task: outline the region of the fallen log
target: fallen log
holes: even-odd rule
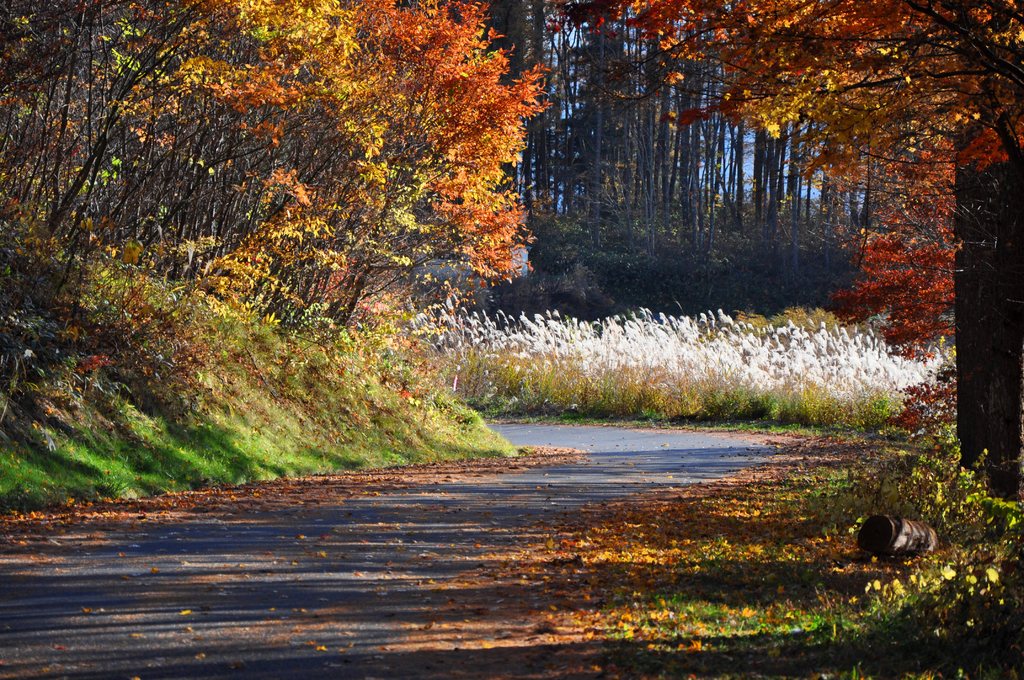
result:
[[[933,550],[937,547],[938,539],[936,532],[928,525],[919,521],[883,515],[876,515],[868,518],[862,526],[858,534],[857,543],[860,548],[875,555],[909,555]]]

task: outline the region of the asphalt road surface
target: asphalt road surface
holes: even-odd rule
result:
[[[715,478],[767,459],[771,451],[737,435],[601,427],[502,425],[495,428],[515,444],[578,448],[590,456],[575,464],[451,476],[366,495],[350,494],[313,501],[300,491],[271,507],[246,500],[208,512],[194,511],[173,522],[127,522],[56,535],[43,542],[0,546],[0,677],[128,678],[267,677],[551,677],[558,650],[542,649],[543,630],[535,630],[527,612],[545,608],[536,588],[509,582],[500,558],[585,505]],[[488,586],[488,575],[504,578],[504,585]]]

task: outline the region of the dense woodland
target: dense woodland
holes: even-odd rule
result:
[[[698,59],[682,58],[665,49],[627,14],[602,22],[599,29],[575,22],[562,3],[536,0],[529,2],[496,1],[492,8],[492,26],[502,37],[495,43],[509,51],[513,72],[543,67],[548,108],[529,122],[526,147],[514,172],[536,240],[530,257],[541,280],[498,295],[500,305],[511,310],[524,306],[534,311],[546,304],[590,316],[642,306],[671,311],[695,312],[710,308],[770,311],[792,304],[829,304],[829,294],[848,282],[866,231],[873,228],[881,170],[864,148],[856,150],[856,169],[841,178],[827,176],[817,162],[818,143],[806,137],[812,122],[786,122],[773,127],[753,126],[721,104],[726,85],[723,62],[712,53]]]

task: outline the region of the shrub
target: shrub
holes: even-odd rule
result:
[[[949,426],[939,431],[917,449],[879,456],[847,471],[847,475],[817,502],[818,519],[826,526],[853,531],[868,514],[884,513],[922,520],[934,527],[940,536],[940,550],[914,567],[908,579],[881,585],[877,612],[882,628],[893,623],[911,624],[914,634],[948,649],[956,649],[955,664],[949,671],[980,671],[1019,668],[1024,661],[1024,575],[1021,552],[1024,545],[1024,514],[1019,504],[990,496],[983,477],[959,466],[959,451]]]

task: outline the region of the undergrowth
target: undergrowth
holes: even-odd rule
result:
[[[604,642],[608,655],[604,670],[609,677],[1016,677],[1024,663],[1024,575],[1021,570],[1021,511],[1017,505],[991,498],[975,474],[959,470],[955,450],[944,441],[916,447],[817,438],[788,448],[789,462],[765,471],[744,473],[738,480],[682,489],[676,498],[646,499],[601,510],[560,543],[557,561],[573,567],[573,583],[587,583],[582,600],[603,604],[577,612],[577,624]],[[874,558],[856,549],[855,530],[867,515],[881,512],[925,520],[936,528],[943,539],[937,552],[918,557]]]
[[[23,322],[16,350],[19,363],[10,362],[0,402],[0,509],[28,509],[75,499],[138,496],[224,483],[233,484],[276,477],[483,455],[509,454],[513,450],[485,427],[477,414],[435,387],[414,346],[397,335],[382,316],[378,325],[350,331],[313,318],[301,327],[284,329],[269,319],[262,320],[193,289],[176,288],[137,274],[131,267],[110,263],[91,271],[80,298],[76,324],[64,323],[60,333],[32,333],[31,323],[43,328],[58,327],[55,322]]]
[[[848,467],[836,493],[832,495],[827,506],[846,518],[859,520],[883,507],[888,514],[923,520],[935,528],[942,540],[943,549],[923,560],[907,578],[876,584],[879,618],[912,631],[914,635],[932,640],[947,652],[955,649],[955,656],[943,658],[939,669],[980,671],[980,675],[1009,671],[1015,674],[1024,668],[1024,511],[1019,503],[992,496],[983,475],[959,465],[959,450],[951,425],[925,438],[920,447],[893,452],[877,465]]]

